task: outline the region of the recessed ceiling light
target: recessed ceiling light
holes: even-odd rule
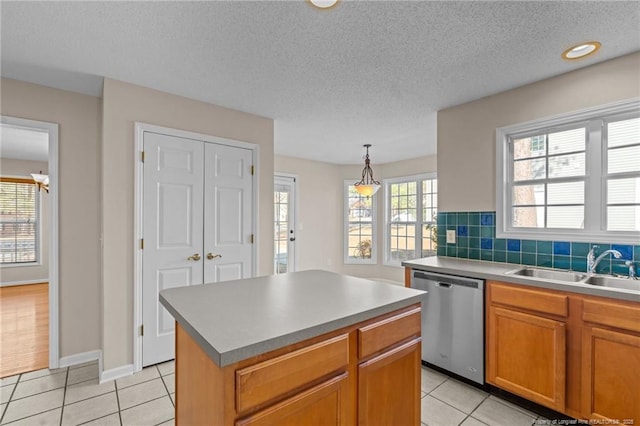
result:
[[[338,0],[308,0],[309,3],[313,6],[317,8],[324,9],[328,9],[336,5],[340,1]]]
[[[601,43],[594,41],[583,43],[572,47],[564,51],[561,55],[563,59],[568,60],[572,60],[581,59],[591,55],[598,51],[601,47]]]

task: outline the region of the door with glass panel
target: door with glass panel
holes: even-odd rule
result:
[[[296,238],[295,211],[295,187],[296,181],[294,177],[276,175],[274,179],[274,274],[280,274],[295,271],[295,242]]]

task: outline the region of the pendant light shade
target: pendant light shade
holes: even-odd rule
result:
[[[375,180],[373,176],[373,172],[370,166],[369,149],[371,146],[371,144],[365,144],[364,146],[366,149],[365,166],[362,172],[362,178],[359,182],[355,183],[355,190],[360,194],[364,196],[371,197],[379,190],[380,186],[380,182]]]

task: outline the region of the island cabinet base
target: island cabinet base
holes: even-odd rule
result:
[[[232,425],[236,426],[279,425],[287,426],[340,425],[409,425],[419,426],[420,422],[420,390],[421,370],[420,305],[411,306],[320,336],[222,367],[213,362],[205,352],[178,322],[176,326],[176,425]]]

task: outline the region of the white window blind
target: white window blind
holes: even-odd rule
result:
[[[640,237],[640,98],[496,129],[496,237],[501,238],[539,239],[545,236],[551,240],[630,243],[636,244]]]
[[[606,216],[607,230],[620,231],[640,231],[640,118],[631,118],[607,122],[606,129],[607,148],[606,175],[607,194],[606,209]]]
[[[9,264],[33,263],[38,261],[38,235],[39,199],[37,189],[32,180],[23,179],[0,178],[0,264]]]

